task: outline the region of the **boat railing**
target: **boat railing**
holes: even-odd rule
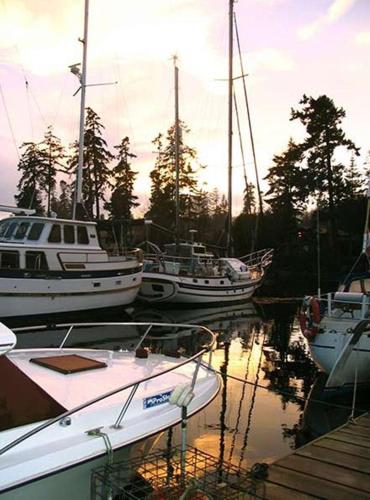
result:
[[[258,267],[267,268],[272,262],[274,250],[272,249],[263,249],[240,257],[239,258],[242,262],[246,264],[249,268]]]
[[[173,323],[117,322],[115,323],[87,323],[65,324],[56,325],[56,328],[69,328],[58,349],[62,350],[66,342],[69,338],[74,328],[82,327],[109,326],[123,326],[146,327],[145,331],[138,341],[135,349],[141,346],[143,342],[153,327],[167,327],[193,329],[197,329],[209,335],[210,335],[210,342],[204,346],[195,354],[190,357],[183,358],[179,358],[179,362],[175,365],[130,383],[121,386],[105,393],[81,404],[43,423],[9,443],[0,449],[0,456],[26,440],[55,424],[68,425],[69,417],[76,413],[119,393],[131,389],[118,415],[112,424],[112,428],[120,430],[122,421],[130,405],[139,386],[144,383],[179,369],[183,366],[193,362],[195,363],[194,371],[192,377],[191,388],[193,389],[195,385],[200,366],[207,369],[213,373],[211,364],[212,358],[212,349],[215,342],[215,334],[205,326],[189,324]],[[32,327],[30,328],[24,328],[14,329],[14,331],[36,330],[40,330],[40,327]],[[207,352],[209,353],[208,362],[204,363],[202,359]]]
[[[108,251],[108,255],[110,260],[126,258],[124,259],[129,260],[137,260],[138,262],[142,262],[144,257],[143,255],[143,251],[142,250],[138,248],[132,249],[123,249],[125,248],[117,250],[112,251]]]
[[[357,292],[344,292],[338,291],[336,292],[332,292],[322,295],[319,299],[322,313],[329,317],[340,317],[347,313],[351,314],[351,317],[355,317],[355,313],[357,313],[358,319],[365,319],[369,316],[370,308],[370,296],[365,293]]]
[[[188,257],[182,256],[171,256],[166,254],[146,253],[144,256],[144,270],[149,272],[151,271],[162,270],[170,274],[175,274],[190,273],[195,275],[200,271],[203,277],[205,274],[209,276],[221,276],[225,274],[226,268],[219,259],[205,255],[196,255]]]

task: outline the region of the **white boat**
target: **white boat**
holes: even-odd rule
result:
[[[262,283],[266,270],[271,263],[273,250],[262,250],[243,257],[243,260],[235,258],[216,258],[208,252],[203,244],[194,242],[171,244],[165,245],[165,253],[146,254],[142,284],[137,297],[147,302],[154,303],[201,304],[223,304],[244,301],[252,296],[255,291]]]
[[[356,384],[370,384],[370,272],[365,272],[354,275],[352,271],[338,291],[319,297],[305,297],[300,315],[301,329],[308,341],[311,354],[314,361],[328,376],[326,387],[333,388]],[[367,193],[368,203],[362,252],[357,262],[362,258],[367,260],[365,265],[369,266],[370,234],[369,228],[370,200],[370,185]]]
[[[0,318],[28,316],[105,308],[129,304],[136,298],[142,279],[142,259],[140,250],[134,250],[123,255],[111,255],[100,246],[95,222],[69,220],[23,215],[17,215],[1,220],[0,225]]]
[[[3,500],[58,499],[82,500],[90,498],[91,469],[125,457],[128,446],[176,424],[181,420],[183,406],[187,406],[187,415],[193,415],[212,401],[219,391],[221,381],[209,365],[214,335],[207,328],[193,325],[168,325],[141,323],[94,324],[66,325],[66,333],[58,349],[14,349],[15,335],[0,323],[0,402],[0,495]],[[208,345],[189,357],[169,355],[143,349],[142,343],[151,330],[160,327],[189,328],[208,337]],[[121,329],[124,339],[126,327],[132,330],[133,326],[141,329],[142,335],[133,351],[78,348],[65,348],[66,343],[78,329],[84,336],[90,326],[95,333],[100,329],[102,339],[107,336],[106,328]],[[203,356],[210,351],[208,362]]]
[[[75,214],[83,213],[82,202],[82,176],[84,141],[84,127],[88,17],[88,0],[85,0],[85,17],[82,71],[81,75],[76,64],[71,67],[80,80],[81,100],[79,151],[73,217],[70,221],[47,217],[34,217],[32,210],[0,206],[0,211],[13,212],[17,216],[6,218],[0,222],[0,318],[27,316],[97,309],[126,305],[134,301],[140,287],[142,276],[142,260],[140,251],[127,252],[123,255],[110,255],[100,245],[95,223],[77,220]]]
[[[349,282],[343,290],[325,295],[320,299],[313,297],[306,298],[307,306],[303,306],[305,310],[302,324],[304,334],[308,340],[309,347],[313,360],[328,376],[326,387],[332,388],[355,384],[370,384],[370,325],[369,321],[370,305],[369,297],[366,292],[351,291],[359,288],[363,282],[370,283],[369,278],[360,279],[356,278]],[[315,317],[312,307],[316,308],[315,304],[324,309],[320,316]]]

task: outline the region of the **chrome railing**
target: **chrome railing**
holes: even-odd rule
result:
[[[342,313],[353,313],[355,310],[360,312],[360,317],[356,317],[355,319],[366,319],[368,316],[370,308],[370,297],[366,294],[359,292],[340,292],[331,292],[324,294],[317,298],[320,304],[321,316],[325,315],[328,317],[338,317],[338,312],[342,311]]]
[[[210,335],[210,342],[194,355],[180,361],[175,365],[156,373],[109,391],[97,397],[85,402],[62,414],[47,421],[12,441],[0,449],[0,455],[1,455],[28,439],[55,424],[62,421],[67,418],[76,413],[114,395],[131,388],[129,395],[124,402],[119,414],[112,427],[118,429],[133,399],[135,393],[140,384],[164,375],[192,362],[197,362],[194,371],[192,382],[192,386],[194,386],[199,369],[201,360],[204,354],[209,352],[208,364],[202,363],[202,366],[213,372],[211,365],[212,353],[212,348],[216,339],[215,334],[205,326],[189,324],[165,323],[130,322],[126,323],[119,322],[115,323],[88,323],[66,324],[56,325],[56,328],[69,328],[58,349],[63,349],[63,347],[70,336],[74,328],[80,327],[103,326],[147,326],[137,345],[141,345],[146,336],[153,327],[167,327],[193,329],[198,329],[205,333]],[[40,330],[40,327],[14,329],[14,332],[18,332],[34,330]]]
[[[239,260],[243,261],[249,268],[260,266],[264,268],[270,265],[272,261],[274,250],[272,249],[263,249],[252,253],[239,257]]]

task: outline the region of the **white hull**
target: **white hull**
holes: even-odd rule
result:
[[[246,300],[252,296],[254,292],[261,284],[261,279],[250,280],[232,282],[227,278],[214,277],[200,278],[172,275],[165,273],[156,273],[144,272],[142,284],[138,297],[142,300],[152,303],[202,304],[210,304],[231,303]]]
[[[130,304],[135,300],[141,283],[142,275],[141,271],[130,275],[89,278],[70,278],[66,279],[50,278],[10,278],[0,277],[0,318],[27,316],[78,311],[112,307]]]
[[[107,448],[102,436],[88,435],[88,431],[99,428],[106,435],[113,450],[120,450],[178,423],[181,418],[181,408],[166,402],[157,402],[151,406],[146,406],[146,400],[157,399],[181,384],[192,382],[195,364],[189,362],[167,376],[165,374],[141,384],[138,388],[120,426],[113,426],[131,390],[127,389],[97,403],[93,407],[81,410],[72,415],[70,425],[62,426],[56,423],[5,452],[0,461],[0,494],[2,499],[11,500],[61,499],[82,500],[90,498],[90,478],[92,469],[107,461]],[[64,401],[64,406],[75,407],[83,391],[88,398],[120,384],[126,380],[135,381],[140,380],[140,374],[157,373],[156,366],[162,370],[173,367],[179,361],[152,354],[148,359],[138,359],[127,353],[106,353],[102,351],[68,350],[69,353],[83,354],[107,363],[109,371],[104,378],[104,371],[87,372],[83,375],[54,374],[52,380],[44,370],[29,362],[29,358],[39,355],[39,350],[29,351],[13,351],[11,358],[21,369],[33,374],[36,381],[43,384],[43,390],[56,392],[55,399]],[[188,408],[188,415],[196,413],[212,401],[217,394],[220,386],[220,379],[205,368],[201,366],[194,389],[195,395]],[[39,425],[35,423],[1,432],[0,443],[1,448]],[[51,350],[42,355],[54,355],[58,350]],[[115,460],[123,459],[119,452]]]
[[[343,349],[352,335],[352,332],[358,321],[348,318],[343,318],[337,319],[324,317],[320,324],[320,329],[324,333],[318,333],[315,337],[309,344],[310,351],[313,359],[318,366],[326,373],[330,375]],[[345,385],[354,383],[357,369],[357,383],[370,383],[370,339],[369,332],[365,332],[354,347],[350,355],[341,372],[341,379],[345,381]]]

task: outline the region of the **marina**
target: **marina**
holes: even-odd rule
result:
[[[6,500],[125,500],[359,499],[370,498],[370,203],[368,116],[368,49],[370,34],[364,23],[370,16],[369,4],[360,0],[331,0],[320,2],[210,0],[159,1],[19,0],[1,0],[0,7],[1,105],[0,157],[2,168],[0,219],[0,498]]]

